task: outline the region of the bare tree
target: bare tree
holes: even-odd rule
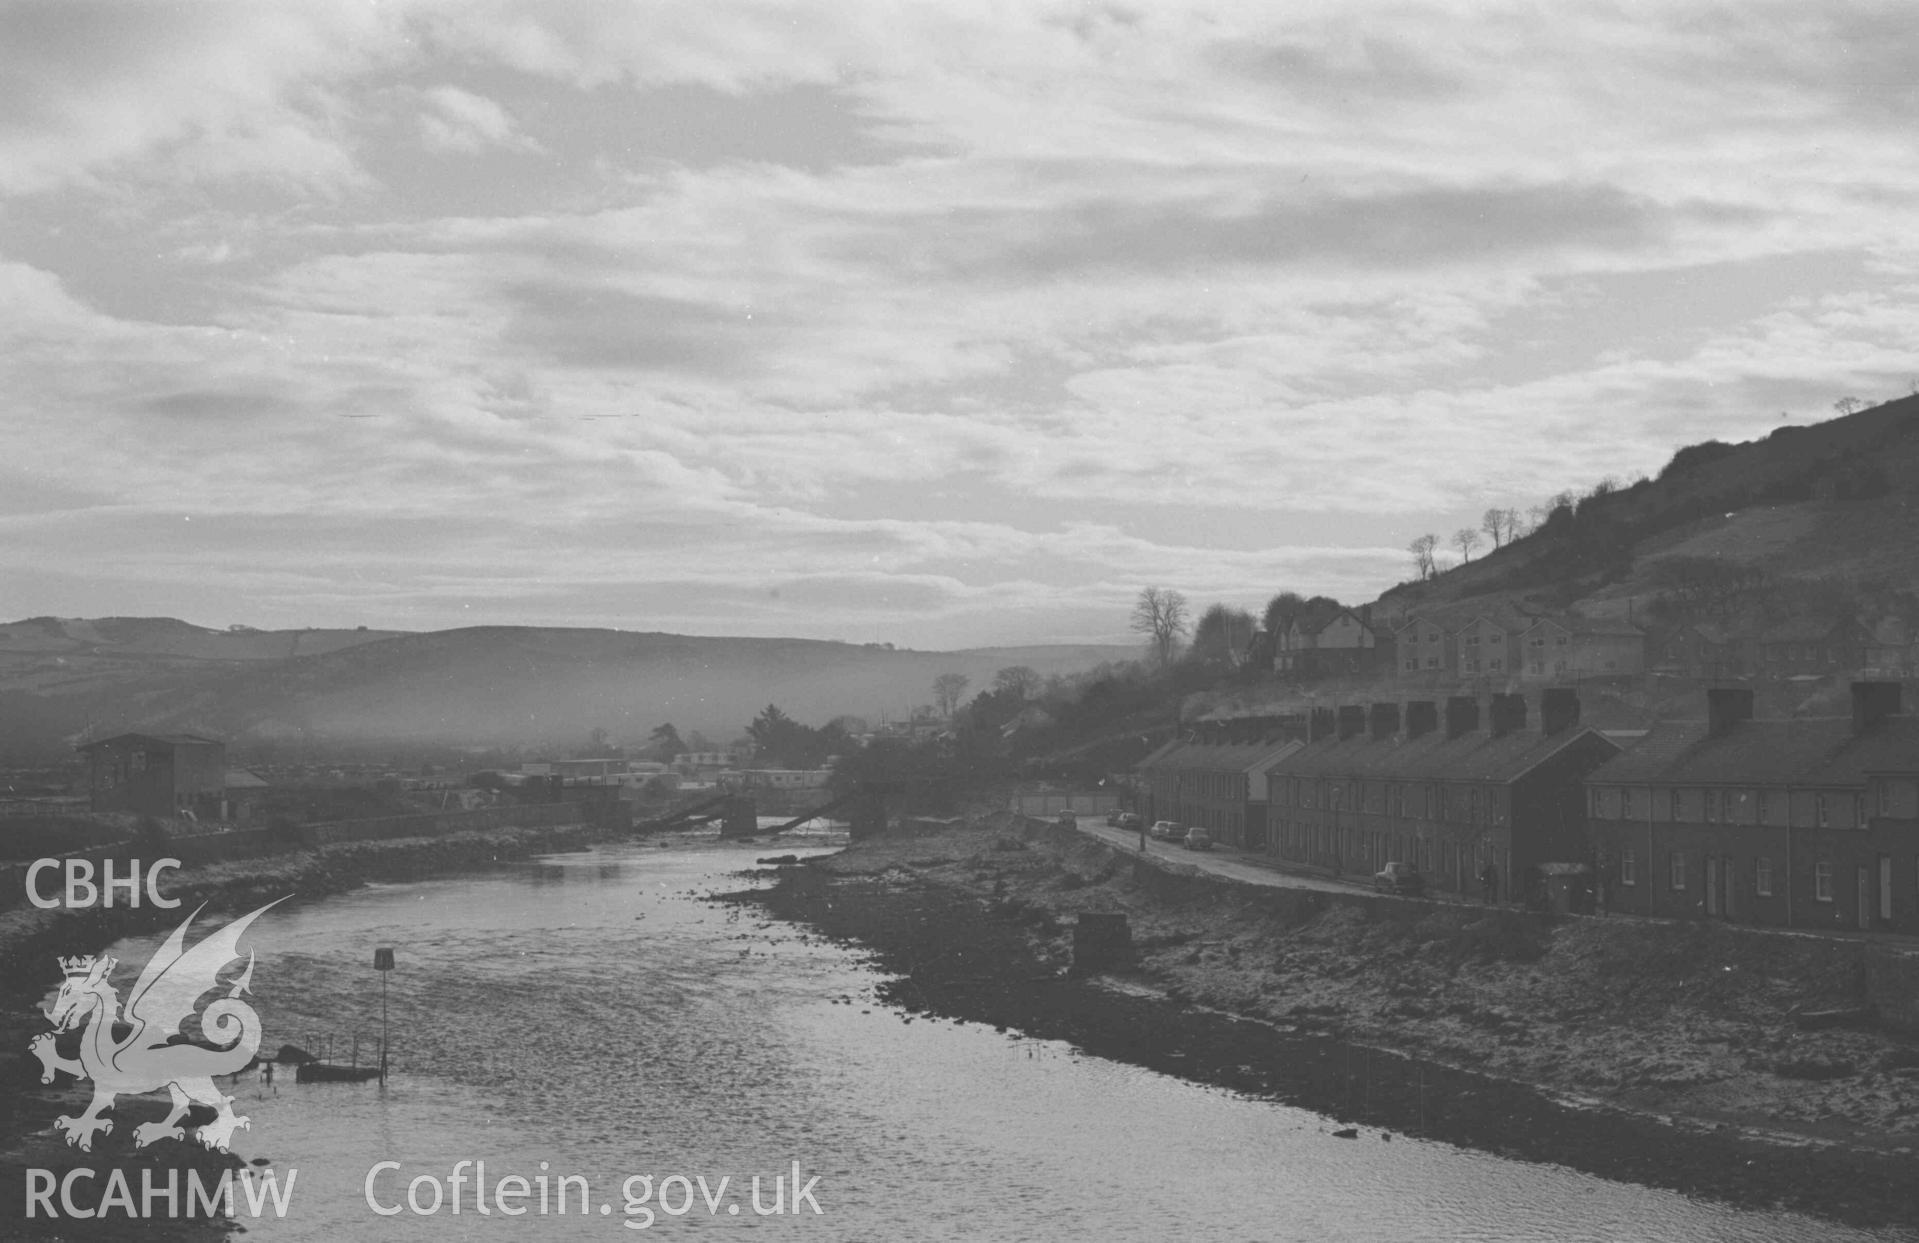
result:
[[[1000,669],[995,675],[994,690],[1000,694],[1013,694],[1021,703],[1029,700],[1040,690],[1044,679],[1033,669],[1026,666],[1013,666]]]
[[[1843,416],[1851,415],[1864,408],[1866,403],[1858,397],[1849,395],[1842,397],[1833,403],[1833,409]]]
[[[1431,534],[1424,534],[1412,541],[1408,546],[1408,551],[1415,560],[1416,577],[1421,580],[1432,579],[1436,573],[1435,554],[1438,544],[1438,536]]]
[[[1497,507],[1486,509],[1482,516],[1481,528],[1491,539],[1495,549],[1500,548],[1511,535],[1511,528],[1508,523],[1508,515],[1510,511]]]
[[[1181,592],[1152,586],[1140,590],[1129,624],[1133,631],[1146,635],[1161,668],[1169,667],[1181,639],[1188,631],[1188,603]]]
[[[1510,543],[1529,534],[1529,528],[1525,525],[1521,515],[1517,508],[1509,507],[1504,510],[1504,524],[1506,531],[1507,542]]]
[[[970,683],[970,679],[965,675],[948,671],[937,676],[933,684],[935,700],[943,716],[950,717],[956,710],[966,689]]]
[[[1461,551],[1462,563],[1469,561],[1471,553],[1480,543],[1479,532],[1473,527],[1464,527],[1457,530],[1454,534],[1452,543]]]

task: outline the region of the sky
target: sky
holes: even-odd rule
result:
[[[1283,589],[1364,602],[1412,573],[1407,542],[1569,489],[1658,471],[1679,445],[1831,417],[1835,399],[1902,397],[1919,379],[1919,29],[1904,4],[1080,3],[821,3],[325,0],[310,4],[0,0],[0,617],[150,615],[262,627],[526,624],[886,641],[923,648],[1131,639],[1126,615],[1146,584],[1256,610]]]

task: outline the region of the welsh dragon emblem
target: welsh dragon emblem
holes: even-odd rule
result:
[[[198,1127],[198,1140],[209,1148],[226,1151],[235,1131],[249,1126],[249,1118],[234,1113],[231,1097],[220,1092],[212,1079],[237,1073],[251,1064],[263,1036],[259,1016],[240,996],[249,989],[254,961],[250,950],[244,972],[227,987],[227,993],[198,1012],[202,1038],[223,1048],[184,1042],[180,1025],[195,1014],[200,997],[222,986],[218,973],[239,957],[238,942],[249,926],[277,901],[237,919],[186,950],[185,934],[204,906],[190,914],[149,961],[129,995],[121,1024],[118,993],[109,980],[117,959],[91,956],[59,960],[65,979],[47,1014],[55,1032],[38,1035],[28,1048],[43,1064],[42,1083],[51,1083],[57,1070],[94,1082],[94,1097],[83,1115],[56,1117],[55,1126],[83,1151],[91,1151],[95,1134],[110,1134],[114,1123],[102,1115],[120,1094],[139,1094],[168,1089],[173,1107],[164,1121],[143,1123],[134,1130],[136,1147],[186,1135],[180,1123],[192,1103],[215,1108],[215,1120]],[[58,1056],[55,1035],[82,1026],[78,1060]]]

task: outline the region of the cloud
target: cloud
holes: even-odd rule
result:
[[[438,86],[422,93],[419,121],[421,140],[428,149],[441,152],[476,153],[490,146],[539,152],[540,145],[519,132],[511,116],[497,102],[452,86]]]
[[[1903,392],[1915,317],[1908,23],[1886,6],[1786,4],[1553,12],[1472,4],[884,5],[637,7],[621,3],[155,6],[76,0],[0,10],[0,414],[16,434],[7,469],[45,503],[5,508],[13,568],[62,563],[149,600],[190,578],[235,613],[397,610],[414,624],[497,607],[501,619],[671,619],[693,628],[834,633],[843,622],[899,635],[1113,634],[1141,580],[1253,607],[1282,586],[1362,598],[1402,575],[1406,538],[1481,508],[1660,465],[1686,439],[1746,437],[1847,393]]]

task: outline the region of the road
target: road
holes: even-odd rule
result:
[[[1228,846],[1216,846],[1212,851],[1191,851],[1176,843],[1154,841],[1148,838],[1147,853],[1244,882],[1269,886],[1350,894],[1372,892],[1370,884],[1280,871],[1263,856]],[[1075,819],[1080,832],[1131,853],[1139,853],[1140,835],[1135,831],[1124,831],[1105,825],[1103,816],[1082,816]]]

